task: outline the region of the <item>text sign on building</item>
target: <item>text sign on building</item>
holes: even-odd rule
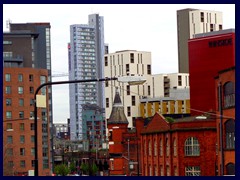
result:
[[[224,46],[232,45],[232,38],[228,38],[228,39],[217,40],[213,41],[209,41],[208,44],[210,48],[212,48]]]

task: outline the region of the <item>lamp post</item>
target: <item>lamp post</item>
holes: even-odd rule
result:
[[[142,84],[147,81],[146,80],[144,77],[140,76],[124,76],[120,77],[114,77],[108,78],[108,77],[100,79],[89,79],[79,80],[65,81],[49,82],[41,84],[36,90],[34,96],[34,135],[35,139],[34,143],[35,151],[35,158],[34,163],[35,161],[34,175],[37,176],[39,175],[38,162],[38,140],[37,136],[38,134],[37,115],[37,95],[39,91],[40,91],[42,87],[55,85],[64,84],[82,83],[89,82],[96,82],[109,81],[116,80],[120,82],[127,83],[130,85],[135,85]]]

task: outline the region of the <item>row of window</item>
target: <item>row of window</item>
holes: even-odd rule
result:
[[[7,94],[11,94],[12,92],[12,87],[10,86],[6,86],[5,89],[5,93]],[[23,86],[19,86],[18,89],[18,94],[24,94],[24,87]],[[32,87],[29,87],[29,92],[30,94],[34,94],[34,87],[30,86]],[[45,94],[45,91],[43,91],[41,92]]]
[[[159,140],[159,144],[157,144],[157,140],[154,140],[153,145],[154,146],[152,150],[152,141],[150,140],[148,140],[148,147],[146,141],[144,141],[144,153],[145,157],[147,155],[152,156],[152,152],[153,150],[153,155],[156,156],[159,154],[161,156],[163,156],[163,147],[165,147],[166,156],[169,156],[170,154],[170,144],[168,138],[166,138],[164,143],[162,139]],[[186,139],[184,147],[185,152],[185,156],[199,156],[200,154],[200,148],[198,140],[196,137],[190,137]],[[177,156],[177,143],[175,138],[173,141],[173,155],[176,156]]]
[[[5,74],[5,81],[7,82],[11,82],[11,74],[7,74],[9,73]],[[18,74],[18,82],[23,82],[23,74]],[[34,78],[34,77],[31,73],[29,76],[29,82],[33,82]]]
[[[43,169],[45,169],[49,168],[48,160],[43,160]],[[26,166],[26,161],[24,160],[20,160],[20,166],[21,168],[25,168]],[[14,168],[14,162],[12,161],[8,161],[8,165],[7,163],[8,168]],[[31,160],[31,167],[34,167],[35,165],[35,160]]]
[[[24,100],[26,99],[20,98],[19,97],[18,104],[21,108],[22,107],[24,106]],[[12,106],[12,98],[6,98],[6,106]],[[34,99],[30,99],[30,104],[28,105],[33,106],[34,104]]]
[[[12,121],[12,111],[6,111],[6,119],[11,119]],[[19,118],[20,119],[24,119],[25,115],[24,116],[24,111],[19,111],[18,119]],[[33,116],[34,118],[34,111],[31,111],[30,114],[29,118],[30,120]]]
[[[7,143],[9,144],[13,144],[13,136],[7,136]],[[25,137],[26,136],[22,135],[20,137],[20,143],[25,143]],[[31,135],[31,139],[30,139],[33,144],[34,142],[34,135]],[[31,130],[35,129],[34,128],[34,125],[33,128],[31,123]]]

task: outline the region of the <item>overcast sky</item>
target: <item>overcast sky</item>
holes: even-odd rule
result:
[[[104,18],[105,42],[109,44],[109,52],[112,53],[118,51],[127,49],[141,51],[147,51],[151,52],[152,58],[152,74],[173,73],[178,73],[177,34],[176,11],[180,9],[191,8],[219,11],[223,13],[223,29],[235,28],[235,4],[145,4],[111,4],[101,4],[97,5],[91,4],[33,4],[3,4],[3,31],[7,31],[6,25],[6,21],[9,20],[13,23],[42,22],[50,22],[51,26],[51,47],[52,69],[52,74],[61,74],[68,73],[68,57],[67,44],[70,40],[70,25],[75,24],[88,24],[88,14],[97,13]],[[53,118],[54,123],[66,123],[69,116],[69,97],[68,85],[57,85],[53,87]],[[59,81],[68,80],[67,75],[59,78],[54,77],[52,81]]]

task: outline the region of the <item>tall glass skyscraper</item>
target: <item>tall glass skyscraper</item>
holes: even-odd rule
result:
[[[104,24],[103,17],[96,14],[92,14],[88,16],[88,24],[75,24],[70,26],[70,43],[68,44],[69,66],[69,80],[82,80],[99,78],[103,78],[104,74],[103,70],[104,70],[103,62],[104,54]],[[91,83],[85,83],[71,84],[69,85],[70,107],[70,126],[71,132],[70,134],[71,140],[82,140],[84,135],[82,127],[82,105],[89,103],[98,105],[100,108],[104,108],[105,104],[104,91],[104,84],[99,82],[93,82]]]

